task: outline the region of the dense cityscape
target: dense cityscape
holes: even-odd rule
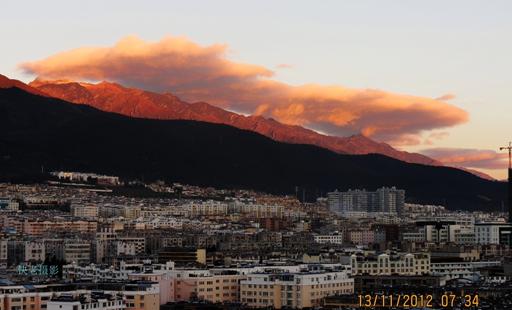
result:
[[[234,0],[196,1],[158,0],[138,1],[2,1],[0,8],[0,36],[3,44],[0,60],[0,310],[385,310],[512,310],[512,81],[511,68],[512,1],[374,1]]]
[[[147,183],[121,181],[119,177],[73,172],[54,172],[45,183],[34,184],[0,184],[1,238],[0,242],[1,290],[0,304],[7,310],[108,309],[154,310],[159,309],[326,308],[447,308],[504,309],[512,306],[512,264],[507,238],[511,231],[507,213],[449,211],[443,206],[408,204],[405,190],[384,187],[371,191],[360,189],[330,192],[313,202],[301,201],[300,192],[295,196],[277,196],[246,190],[226,190],[160,182]]]

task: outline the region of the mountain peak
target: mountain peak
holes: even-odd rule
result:
[[[15,79],[11,79],[5,76],[0,74],[0,88],[11,88],[15,87],[23,90],[30,93],[42,96],[48,96],[48,95],[41,91],[24,83],[20,81]]]
[[[119,84],[114,82],[106,81],[102,81],[96,84],[88,84],[93,87],[95,86],[106,87],[108,87],[120,89],[127,88]]]

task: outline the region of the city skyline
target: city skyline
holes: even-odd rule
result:
[[[371,297],[381,305],[410,309],[409,298],[416,304],[435,309],[466,305],[476,309],[496,308],[509,309],[512,271],[509,233],[511,228],[505,212],[464,211],[433,205],[405,203],[405,191],[394,188],[382,188],[373,193],[362,190],[329,193],[328,197],[305,203],[292,196],[277,196],[251,190],[226,190],[159,181],[145,184],[154,194],[146,197],[115,195],[117,189],[133,190],[132,181],[112,176],[56,170],[46,184],[0,184],[0,229],[0,268],[3,272],[0,303],[5,307],[24,307],[36,310],[83,309],[169,310],[185,304],[195,308],[234,309],[266,308],[279,309],[368,309],[373,307],[366,300]],[[377,198],[378,203],[364,211],[365,204],[351,205],[366,194],[369,201]]]

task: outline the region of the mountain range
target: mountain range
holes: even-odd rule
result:
[[[480,210],[498,209],[506,196],[505,183],[486,180],[455,168],[408,163],[378,154],[357,155],[341,154],[314,145],[280,142],[250,130],[245,130],[222,124],[190,120],[164,120],[130,117],[115,113],[106,112],[84,104],[77,104],[36,93],[32,86],[8,85],[4,79],[0,85],[7,85],[0,92],[0,179],[7,181],[21,177],[40,174],[41,167],[47,170],[65,170],[90,171],[148,180],[160,179],[198,185],[226,188],[248,188],[282,194],[293,194],[296,186],[304,188],[310,193],[318,194],[337,189],[362,188],[373,189],[383,186],[395,186],[406,189],[408,201],[421,203],[444,204],[453,209]],[[100,83],[109,88],[122,86]],[[172,99],[171,95],[157,95]]]
[[[35,90],[50,96],[62,99],[73,103],[90,105],[104,111],[119,113],[127,116],[157,119],[170,119],[195,120],[229,125],[242,129],[254,131],[277,141],[291,143],[316,145],[343,154],[381,154],[407,162],[438,166],[443,166],[441,162],[421,154],[397,150],[388,144],[375,141],[360,134],[344,137],[340,137],[325,135],[300,126],[283,124],[273,119],[260,116],[246,116],[231,112],[203,102],[188,103],[169,93],[161,94],[134,88],[124,87],[118,84],[104,81],[97,84],[60,80],[50,81],[37,79],[29,84]],[[493,181],[494,178],[482,172],[462,167],[454,167]]]
[[[86,104],[105,111],[118,113],[132,117],[151,118],[151,119],[190,120],[202,121],[229,125],[238,128],[256,132],[277,141],[291,143],[316,145],[343,154],[369,154],[374,153],[381,154],[407,162],[431,165],[441,165],[443,164],[424,155],[397,150],[385,143],[380,143],[361,135],[355,135],[347,137],[339,137],[324,135],[300,126],[289,125],[281,123],[273,119],[260,116],[245,116],[219,108],[204,102],[188,103],[169,93],[161,94],[133,88],[127,88],[115,83],[103,82],[96,84],[67,81],[47,81],[36,79],[28,85],[48,95],[78,104]]]

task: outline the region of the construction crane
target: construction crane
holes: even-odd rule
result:
[[[509,145],[506,147],[500,147],[499,151],[508,150],[509,165],[508,168],[508,213],[509,211],[508,219],[509,217],[508,221],[511,225],[512,223],[512,142],[509,142]],[[510,239],[508,244],[512,245],[512,239]]]
[[[507,150],[508,150],[508,155],[509,163],[508,168],[511,169],[512,169],[512,142],[509,142],[509,146],[504,147],[500,147],[499,149],[500,151]]]

